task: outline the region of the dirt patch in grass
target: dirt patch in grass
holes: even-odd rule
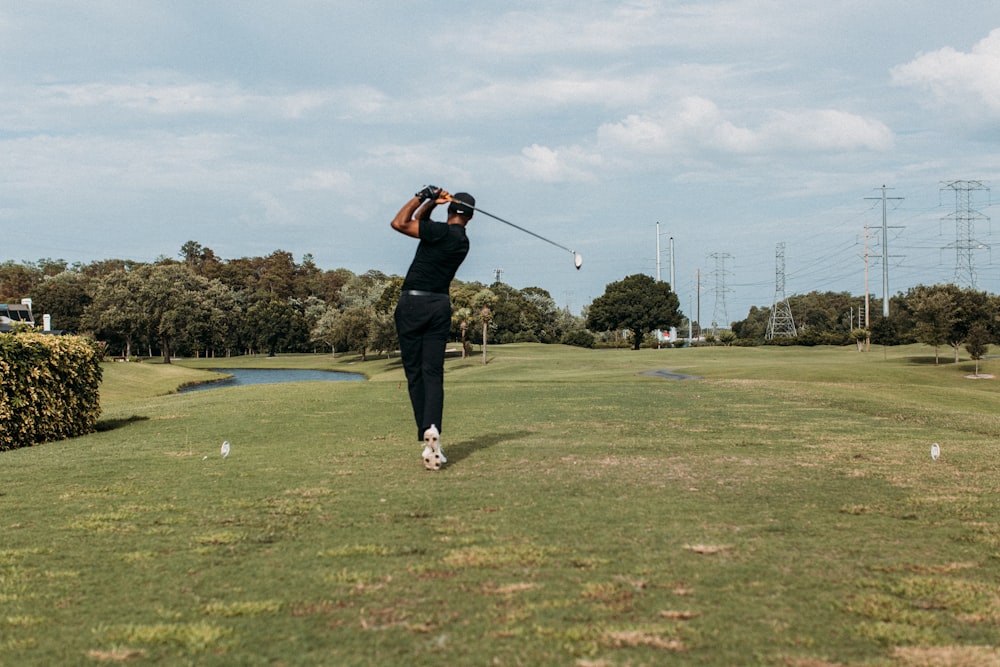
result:
[[[120,648],[108,650],[94,650],[88,651],[87,656],[99,662],[123,662],[144,657],[146,652],[136,649]]]
[[[1000,650],[994,647],[986,646],[944,646],[940,647],[896,647],[893,651],[893,657],[901,667],[995,667],[1000,665]]]
[[[505,596],[530,590],[538,587],[538,584],[527,582],[521,582],[504,585],[496,585],[492,581],[483,586],[482,590],[485,595],[501,595]]]
[[[694,553],[702,555],[714,555],[730,551],[732,547],[727,545],[685,544],[683,548]]]

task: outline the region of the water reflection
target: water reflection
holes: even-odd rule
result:
[[[255,384],[271,384],[291,382],[322,381],[327,382],[362,381],[366,380],[364,375],[356,373],[321,370],[269,369],[251,369],[215,368],[211,371],[228,374],[232,377],[215,381],[192,385],[180,389],[179,393]]]

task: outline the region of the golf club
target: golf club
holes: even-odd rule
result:
[[[567,247],[542,236],[507,220],[475,206],[470,205],[464,202],[457,201],[455,202],[492,218],[537,238],[561,249],[565,250],[573,255],[575,268],[579,270],[582,266],[583,259],[581,254]],[[449,197],[449,201],[455,201],[450,199]]]

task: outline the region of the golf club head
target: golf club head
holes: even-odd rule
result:
[[[580,270],[582,266],[583,259],[581,254],[577,252],[574,252],[574,263],[576,270]]]

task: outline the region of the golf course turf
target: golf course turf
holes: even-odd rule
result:
[[[932,348],[695,348],[637,351],[520,344],[489,347],[488,360],[448,358],[443,448],[449,462],[440,472],[424,471],[398,358],[359,361],[354,355],[233,358],[225,366],[333,369],[364,373],[367,382],[264,384],[176,394],[177,386],[210,378],[220,359],[105,365],[98,433],[0,454],[0,665],[568,665],[594,667],[653,665],[1000,665],[1000,385],[989,379],[971,380],[973,361],[935,365]]]

